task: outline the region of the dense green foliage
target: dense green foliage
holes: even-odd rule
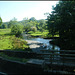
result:
[[[15,25],[17,25],[21,27],[23,31],[27,32],[28,33],[30,31],[36,32],[37,30],[42,31],[47,30],[46,20],[42,19],[41,20],[37,20],[33,17],[29,18],[31,19],[25,18],[21,21],[17,21],[16,18],[14,18],[8,22],[6,22],[2,23],[1,29],[2,28],[11,28]]]
[[[13,34],[17,37],[21,36],[22,31],[22,27],[21,27],[18,25],[13,25],[11,28],[11,34]]]
[[[0,19],[0,27],[1,29],[2,20],[1,16]]]
[[[33,31],[34,33],[38,31],[43,32],[48,29],[47,28],[46,20],[42,19],[41,20],[37,20],[33,17],[29,18],[31,19],[25,18],[21,21],[17,21],[17,20],[18,19],[14,18],[8,22],[6,22],[2,23],[1,28],[3,29],[7,28],[11,28],[11,33],[14,34],[15,34],[15,36],[19,37],[20,36],[22,32],[29,33],[27,32]]]
[[[55,34],[59,34],[59,36],[60,36],[58,41],[57,42],[61,45],[61,49],[75,49],[75,38],[74,40],[75,36],[75,31],[74,27],[75,23],[75,1],[59,1],[58,5],[57,3],[55,7],[53,7],[53,10],[51,14],[50,13],[47,19],[49,20],[47,22],[48,26],[49,34],[52,34],[54,37]]]

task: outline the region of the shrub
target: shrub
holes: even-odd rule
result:
[[[13,25],[11,28],[11,33],[15,35],[17,37],[19,37],[20,36],[22,32],[22,28],[18,25]]]
[[[24,40],[19,39],[21,38],[11,37],[10,39],[12,43],[13,48],[12,49],[12,50],[16,50],[20,51],[18,50],[22,51],[20,50],[24,51],[28,48],[29,50],[29,46],[28,46],[26,41]]]
[[[34,33],[35,31],[36,33],[37,29],[36,27],[32,27],[31,29]]]

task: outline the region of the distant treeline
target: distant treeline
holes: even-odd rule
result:
[[[15,25],[17,25],[21,27],[23,31],[27,32],[30,31],[36,32],[38,30],[43,32],[43,31],[47,29],[46,22],[46,20],[45,19],[37,20],[33,17],[29,18],[31,19],[25,18],[21,21],[17,21],[17,20],[18,19],[14,18],[8,22],[3,22],[1,26],[1,28],[11,28]]]

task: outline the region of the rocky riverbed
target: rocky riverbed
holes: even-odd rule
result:
[[[43,47],[43,43],[41,43],[37,41],[29,40],[25,40],[27,41],[29,46],[32,50],[32,51],[37,53],[41,53],[41,51],[39,51],[46,48]]]

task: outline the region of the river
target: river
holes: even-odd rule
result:
[[[60,48],[58,46],[50,44],[49,41],[53,40],[51,39],[45,39],[38,37],[34,38],[36,37],[32,37],[28,34],[23,34],[25,33],[22,34],[24,39],[27,40],[29,40],[39,42],[43,44],[43,48],[45,45],[47,50],[49,49],[50,50],[54,49],[52,50],[60,50]]]
[[[28,34],[23,34],[25,33],[22,34],[24,39],[28,42],[29,46],[32,50],[32,52],[39,53],[37,54],[42,53],[50,53],[49,49],[50,50],[58,50],[58,52],[53,52],[59,54],[60,54],[59,50],[60,52],[60,48],[58,46],[54,45],[53,45],[49,43],[52,39],[44,39],[40,37],[35,37],[37,38],[33,37],[32,37]],[[53,55],[53,59],[58,59],[59,60],[60,59],[60,55]],[[43,55],[44,58],[49,58],[51,56],[49,55]],[[51,53],[52,53],[52,52],[51,51]]]

